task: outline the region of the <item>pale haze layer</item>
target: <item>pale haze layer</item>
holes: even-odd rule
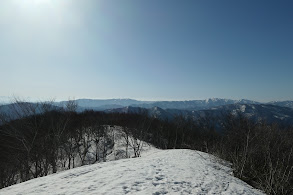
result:
[[[0,0],[0,62],[1,74],[0,96],[16,96],[65,99],[69,97],[82,98],[131,98],[147,100],[179,100],[200,99],[213,97],[239,99],[245,98],[260,101],[283,100],[293,100],[293,2],[288,0],[280,1],[204,1],[194,1],[152,0],[144,1],[128,0],[124,1],[104,0]]]

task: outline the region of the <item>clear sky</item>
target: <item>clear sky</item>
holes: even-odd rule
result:
[[[62,0],[0,0],[0,7],[0,96],[15,96],[64,99],[73,98],[132,98],[144,100],[180,100],[215,98],[249,99],[261,101],[280,100],[293,100],[293,0],[274,1],[266,0],[183,0]]]

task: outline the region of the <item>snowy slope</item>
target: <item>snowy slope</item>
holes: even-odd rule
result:
[[[122,194],[182,194],[250,194],[263,194],[250,186],[231,175],[231,169],[216,162],[210,155],[200,152],[189,150],[160,150],[154,149],[146,153],[140,158],[125,159],[84,166],[44,177],[35,179],[0,190],[0,194],[33,194],[37,195],[42,194],[107,194],[111,195]]]

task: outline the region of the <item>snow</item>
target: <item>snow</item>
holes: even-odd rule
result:
[[[240,107],[240,111],[243,112],[245,112],[246,108],[246,106],[245,105],[241,105]]]
[[[107,155],[105,159],[100,158],[99,162],[106,161],[111,161],[116,160],[133,157],[135,156],[134,151],[134,147],[136,147],[136,144],[141,144],[142,146],[141,152],[143,153],[153,149],[155,148],[151,145],[145,142],[138,139],[134,139],[131,135],[129,135],[128,142],[129,142],[128,147],[125,138],[125,134],[123,131],[123,127],[119,126],[113,126],[105,125],[105,129],[107,129],[107,133],[113,143],[112,147],[107,149]],[[92,140],[88,142],[89,147],[88,148],[89,152],[86,157],[86,161],[90,162],[91,165],[91,159],[94,159],[96,147],[93,141],[95,137],[88,136],[88,140]],[[102,144],[98,147],[102,148],[104,143],[105,143],[105,140],[100,138],[101,139],[100,144]],[[79,165],[80,167],[80,163],[76,162],[75,164]],[[75,158],[78,160],[78,157]]]
[[[232,176],[230,168],[222,163],[214,157],[208,154],[196,151],[188,150],[165,150],[153,149],[141,154],[143,157],[137,158],[124,159],[80,167],[44,177],[35,179],[0,190],[0,194],[33,194],[37,195],[42,194],[107,194],[111,195],[122,194],[153,194],[157,195],[162,194],[229,194],[263,194],[242,181]]]

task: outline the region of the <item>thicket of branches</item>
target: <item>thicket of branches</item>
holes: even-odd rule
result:
[[[276,124],[270,125],[263,121],[258,123],[250,121],[250,120],[240,115],[236,117],[231,115],[226,117],[225,124],[224,123],[225,131],[221,142],[217,143],[214,147],[214,152],[222,158],[232,162],[235,176],[236,176],[250,184],[262,190],[268,194],[293,194],[293,128],[281,128]]]
[[[81,165],[94,163],[103,160],[107,155],[107,147],[111,147],[113,140],[105,125],[115,125],[123,127],[124,137],[128,143],[133,145],[135,156],[140,156],[141,146],[140,140],[150,143],[159,148],[166,149],[185,148],[198,150],[210,153],[231,162],[235,176],[260,189],[269,194],[293,194],[293,128],[282,129],[276,125],[270,125],[263,122],[253,122],[240,115],[226,115],[221,132],[216,131],[208,117],[195,121],[178,116],[172,121],[164,121],[148,117],[147,113],[133,114],[105,113],[101,112],[87,111],[80,113],[75,113],[76,105],[72,101],[66,108],[58,111],[52,110],[50,104],[39,104],[38,108],[29,104],[23,104],[21,110],[22,114],[22,118],[10,121],[3,115],[0,130],[0,188],[37,177],[44,176],[57,171],[60,166],[66,169],[75,168],[75,158],[80,158]],[[85,158],[89,152],[89,142],[96,143],[96,150],[92,151],[94,157],[91,159]],[[129,140],[130,135],[135,139]]]

